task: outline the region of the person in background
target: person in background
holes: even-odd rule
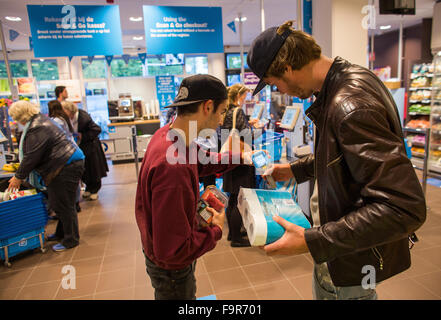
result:
[[[310,203],[313,228],[305,229],[289,222],[279,216],[272,218],[286,230],[282,238],[263,248],[270,255],[295,255],[309,252],[314,260],[313,294],[316,299],[329,299],[333,300],[352,299],[365,300],[377,298],[375,285],[409,268],[411,263],[409,245],[409,238],[426,220],[426,203],[422,188],[411,162],[407,156],[398,111],[392,96],[381,80],[369,70],[339,57],[331,58],[324,56],[314,38],[308,34],[292,28],[293,21],[289,21],[278,27],[270,28],[261,33],[253,42],[248,52],[247,61],[250,69],[261,79],[253,94],[257,93],[267,85],[276,85],[279,91],[305,100],[314,94],[316,99],[306,112],[306,116],[314,122],[317,133],[314,143],[315,153],[290,163],[275,165],[272,175],[277,182],[294,178],[298,184],[310,180],[316,181]],[[375,279],[364,285],[366,274],[374,275]]]
[[[68,98],[68,92],[65,86],[58,86],[55,88],[55,92],[56,100],[58,100],[60,103],[64,101]]]
[[[14,177],[10,178],[8,190],[18,189],[23,181],[28,177],[31,184],[35,176],[42,178],[47,190],[51,208],[55,211],[58,217],[58,222],[55,233],[47,237],[48,241],[60,241],[52,247],[54,251],[63,251],[76,247],[79,243],[79,230],[77,214],[75,207],[75,193],[84,169],[84,155],[80,148],[68,138],[61,128],[40,112],[39,107],[27,101],[19,101],[12,104],[9,110],[9,115],[24,127],[19,146],[20,165]]]
[[[72,124],[70,119],[64,111],[61,104],[58,100],[53,100],[48,102],[49,115],[48,113],[49,117],[56,122],[65,133],[68,138],[73,141],[74,141],[73,134],[74,132]]]
[[[73,126],[70,119],[67,115],[62,107],[61,103],[57,100],[53,100],[48,103],[49,113],[49,117],[62,128],[66,135],[70,140],[76,144],[76,142],[73,136],[74,132]],[[79,183],[79,190],[77,191],[76,204],[76,211],[81,213],[80,201],[80,197],[81,187]]]
[[[78,133],[78,144],[85,156],[85,171],[82,180],[86,186],[83,198],[91,200],[98,200],[98,192],[101,187],[101,179],[107,176],[107,172],[109,171],[104,152],[99,139],[99,135],[101,132],[101,128],[95,123],[87,112],[78,108],[74,103],[66,101],[62,103],[62,105],[64,110],[71,120],[73,125],[74,131]]]
[[[226,215],[229,229],[228,238],[231,242],[231,247],[245,247],[250,246],[249,240],[243,237],[247,234],[241,231],[243,224],[242,218],[237,207],[237,198],[241,187],[248,188],[255,188],[255,170],[254,166],[242,165],[228,172],[223,175],[223,191],[230,193],[227,211]],[[221,128],[231,130],[233,126],[233,118],[234,110],[238,108],[236,116],[236,128],[239,132],[243,133],[247,131],[246,135],[252,135],[252,127],[259,128],[257,119],[248,121],[242,107],[249,91],[243,84],[235,84],[228,88],[228,110],[223,121]]]

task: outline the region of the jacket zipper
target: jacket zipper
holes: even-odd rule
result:
[[[383,270],[384,262],[383,258],[380,253],[376,247],[374,247],[373,249],[372,247],[372,252],[373,250],[374,254],[379,261],[380,266],[380,270]]]

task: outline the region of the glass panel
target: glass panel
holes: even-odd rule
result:
[[[186,73],[189,74],[208,74],[208,61],[207,56],[203,55],[205,56],[192,56],[186,57],[185,62]]]
[[[99,137],[101,140],[109,138],[108,131],[109,118],[107,101],[108,101],[107,89],[107,85],[105,81],[101,81],[93,82],[85,82],[87,112],[90,114],[94,122],[98,124],[101,128],[101,133]]]
[[[105,60],[103,59],[94,59],[90,64],[88,60],[89,59],[82,59],[82,64],[83,78],[85,79],[106,78],[107,76],[107,64]]]
[[[111,63],[111,71],[112,77],[142,77],[143,75],[143,65],[140,59],[136,58],[130,58],[128,64],[127,64],[120,58],[116,58],[118,59],[113,59]]]
[[[57,62],[56,60],[32,60],[31,63],[33,76],[38,80],[36,81],[47,80],[58,80],[59,78]]]
[[[27,64],[25,60],[11,60],[10,62],[9,60],[12,76],[12,77],[19,78],[23,78],[28,77],[28,69]],[[0,61],[0,78],[7,78],[7,74],[6,67],[4,61]]]

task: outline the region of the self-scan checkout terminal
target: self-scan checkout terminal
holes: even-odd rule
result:
[[[306,156],[312,152],[311,146],[305,143],[304,127],[303,120],[303,104],[293,104],[295,105],[287,106],[286,108],[281,121],[280,127],[284,129],[284,134],[286,146],[286,158],[290,161]],[[309,202],[311,193],[309,181],[298,185],[297,188],[297,192],[298,202],[304,212],[309,215]]]
[[[293,159],[297,158],[302,157],[311,153],[311,148],[309,145],[305,145],[304,140],[303,109],[303,104],[295,104],[286,108],[280,124],[280,127],[284,129],[284,134],[286,145],[286,155],[287,159]]]
[[[262,117],[265,113],[265,103],[258,103],[254,105],[253,111],[250,117],[250,120],[258,119],[262,128],[267,122],[268,124],[268,120],[264,117]]]

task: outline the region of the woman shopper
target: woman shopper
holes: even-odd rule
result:
[[[223,190],[230,193],[228,205],[226,213],[229,231],[228,238],[231,242],[231,247],[245,247],[250,246],[249,240],[243,238],[244,235],[241,231],[243,224],[241,216],[237,206],[237,199],[240,187],[251,188],[255,188],[255,171],[254,166],[241,165],[223,175]],[[246,98],[247,94],[249,90],[241,84],[235,84],[228,88],[228,110],[225,116],[221,129],[226,129],[231,130],[233,127],[233,120],[234,112],[237,108],[236,117],[236,128],[239,132],[252,135],[252,127],[258,128],[258,120],[248,121],[242,107]]]
[[[73,136],[74,132],[73,126],[70,119],[63,109],[61,103],[57,100],[53,100],[48,103],[49,112],[49,116],[55,123],[59,125],[61,129],[65,132],[66,136],[73,142],[76,143]],[[81,186],[79,184],[77,192],[76,201],[76,211],[78,212],[82,211],[79,203],[80,201]]]
[[[61,241],[52,247],[54,251],[63,251],[79,245],[79,231],[77,215],[75,208],[75,198],[76,190],[84,169],[84,154],[76,144],[69,140],[62,130],[45,116],[40,113],[39,107],[27,101],[19,101],[12,104],[9,110],[9,115],[16,121],[23,125],[24,129],[20,141],[19,149],[20,157],[20,165],[14,177],[10,178],[8,190],[18,189],[23,181],[27,178],[31,181],[33,176],[40,176],[47,188],[51,208],[55,211],[58,217],[58,222],[55,234],[48,236],[48,241]]]
[[[85,192],[83,194],[83,198],[91,200],[98,200],[98,192],[101,187],[101,178],[106,177],[109,170],[103,149],[102,149],[99,135],[101,132],[101,128],[95,123],[87,112],[78,108],[74,103],[66,101],[62,103],[62,105],[64,110],[72,121],[74,129],[74,132],[78,132],[78,144],[85,156],[85,170],[82,179],[86,186]]]

